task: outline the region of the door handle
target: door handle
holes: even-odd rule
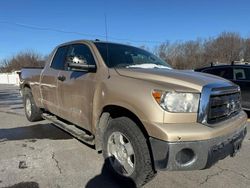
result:
[[[64,76],[58,76],[57,79],[61,81],[63,81],[67,78]]]

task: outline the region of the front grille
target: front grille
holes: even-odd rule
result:
[[[207,121],[208,124],[213,124],[227,119],[239,113],[241,109],[241,97],[240,92],[236,90],[232,90],[224,88],[223,89],[223,90],[214,92],[217,94],[213,94],[213,89],[211,95],[210,95],[208,112]]]

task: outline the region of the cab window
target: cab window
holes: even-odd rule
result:
[[[71,45],[69,48],[66,59],[66,63],[78,63],[82,64],[95,65],[95,61],[91,51],[90,51],[89,47],[83,44],[73,44],[75,45]]]
[[[67,51],[67,46],[62,46],[64,47],[59,47],[56,52],[54,56],[51,64],[51,68],[58,70],[64,70],[65,59]]]

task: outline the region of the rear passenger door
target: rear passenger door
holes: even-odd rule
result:
[[[60,113],[60,117],[61,117],[90,131],[91,124],[91,120],[93,107],[93,98],[95,86],[95,77],[96,73],[85,71],[78,71],[70,69],[67,65],[69,63],[73,63],[76,59],[80,59],[83,61],[78,61],[78,63],[83,63],[95,65],[96,64],[92,53],[90,47],[86,44],[80,43],[82,44],[74,44],[69,46],[65,63],[65,69],[60,71],[59,76],[64,79],[58,81],[58,97],[60,109],[59,108]]]
[[[239,85],[241,89],[242,101],[242,107],[248,109],[250,109],[250,68],[242,67],[234,67],[233,72],[234,78],[234,82],[238,85]]]

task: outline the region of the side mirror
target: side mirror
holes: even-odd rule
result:
[[[68,68],[69,66],[72,70],[79,71],[85,71],[92,72],[96,72],[96,65],[91,65],[79,63],[74,63],[70,62],[69,64],[68,62]]]

